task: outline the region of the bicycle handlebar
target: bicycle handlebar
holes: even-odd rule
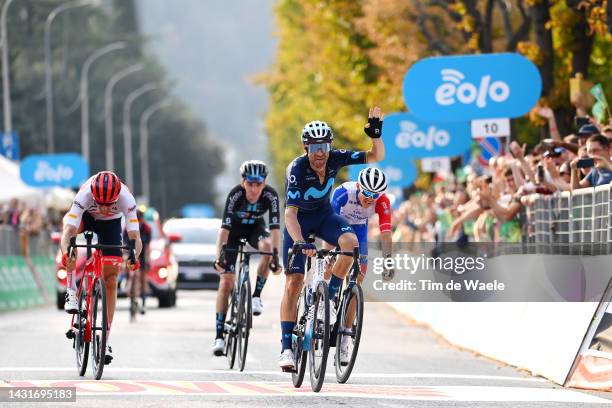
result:
[[[277,262],[273,271],[276,271],[278,268],[278,250],[274,247],[273,252],[259,251],[260,250],[252,251],[245,251],[242,247],[236,248],[226,248],[227,244],[223,244],[222,248],[220,253],[219,262],[224,265],[225,263],[225,254],[228,252],[233,252],[245,254],[250,255],[257,255],[272,256],[273,260]]]
[[[70,259],[73,255],[72,250],[78,248],[87,248],[100,250],[105,249],[119,249],[129,251],[129,258],[132,263],[136,263],[135,250],[135,239],[129,239],[129,245],[121,245],[99,244],[76,244],[76,237],[72,237],[69,244],[68,249],[68,256]]]
[[[354,247],[353,251],[341,251],[333,249],[332,250],[322,249],[316,249],[316,255],[320,256],[331,255],[343,255],[351,257],[354,257],[355,255],[359,256],[358,247]],[[294,244],[292,248],[289,249],[288,254],[290,258],[294,254],[294,250],[299,250],[303,248],[306,244]]]

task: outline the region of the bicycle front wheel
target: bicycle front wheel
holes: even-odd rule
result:
[[[92,366],[94,378],[98,380],[102,377],[106,356],[106,348],[108,324],[106,287],[104,283],[101,279],[97,279],[93,288],[92,313],[91,329],[92,337]]]
[[[295,388],[300,388],[304,378],[307,362],[307,352],[303,350],[303,344],[307,315],[305,311],[306,297],[306,289],[303,289],[298,300],[296,317],[296,321],[292,336],[292,349],[295,363],[295,367],[292,373],[292,381]]]
[[[138,308],[137,291],[138,277],[136,272],[131,274],[128,270],[128,279],[129,293],[130,305],[129,309],[130,317],[130,323],[134,323],[136,320],[136,316],[138,312]]]
[[[238,361],[238,367],[240,371],[244,371],[247,353],[250,329],[252,325],[252,308],[251,289],[249,281],[245,281],[241,287],[240,302],[238,309],[237,324],[237,335]]]
[[[237,312],[236,301],[237,301],[235,292],[233,289],[231,294],[230,309],[230,316],[229,321],[226,325],[227,331],[226,351],[226,355],[228,359],[229,368],[233,369],[235,363],[236,357],[237,344],[236,333]]]
[[[312,333],[311,346],[309,351],[310,367],[310,379],[313,392],[319,392],[322,387],[324,381],[328,354],[330,345],[329,343],[330,337],[330,317],[328,287],[326,281],[320,281],[317,286],[314,295],[314,315],[312,318]]]
[[[339,320],[338,333],[336,337],[335,368],[337,383],[345,383],[349,378],[355,363],[358,351],[363,323],[364,299],[362,290],[359,284],[355,284],[343,298]]]
[[[74,318],[74,326],[77,330],[77,331],[74,341],[74,347],[76,355],[76,363],[79,376],[84,376],[87,368],[90,344],[90,343],[85,340],[86,326],[88,313],[87,304],[87,297],[86,293],[87,289],[87,283],[84,281],[78,296],[78,313]]]

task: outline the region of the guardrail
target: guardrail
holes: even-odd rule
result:
[[[610,211],[612,207],[611,184],[592,188],[587,188],[550,195],[535,194],[528,197],[530,204],[524,207],[520,214],[523,249],[524,253],[572,255],[604,255],[612,253],[612,215]]]
[[[5,255],[18,255],[41,256],[52,256],[56,248],[52,243],[48,231],[44,230],[35,235],[25,233],[14,227],[5,225],[0,225],[0,256]]]

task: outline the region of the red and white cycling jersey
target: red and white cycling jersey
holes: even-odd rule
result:
[[[95,220],[110,220],[120,218],[125,215],[127,231],[139,231],[139,226],[136,209],[136,202],[134,197],[126,185],[122,183],[121,190],[117,202],[112,205],[108,212],[102,213],[91,192],[91,184],[95,176],[93,176],[83,184],[76,196],[70,209],[64,218],[64,224],[71,225],[79,229],[84,211],[88,212]]]
[[[357,182],[345,182],[333,191],[331,202],[335,212],[341,215],[352,225],[367,225],[369,218],[378,213],[380,232],[386,232],[391,231],[392,227],[391,220],[391,207],[389,199],[383,192],[375,203],[367,208],[363,207],[358,199],[359,188]]]

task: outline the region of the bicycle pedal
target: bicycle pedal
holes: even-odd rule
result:
[[[73,339],[75,338],[75,334],[71,329],[69,330],[68,330],[65,334],[68,339]]]
[[[281,367],[282,372],[288,373],[292,373],[295,372],[294,368],[292,367]]]

